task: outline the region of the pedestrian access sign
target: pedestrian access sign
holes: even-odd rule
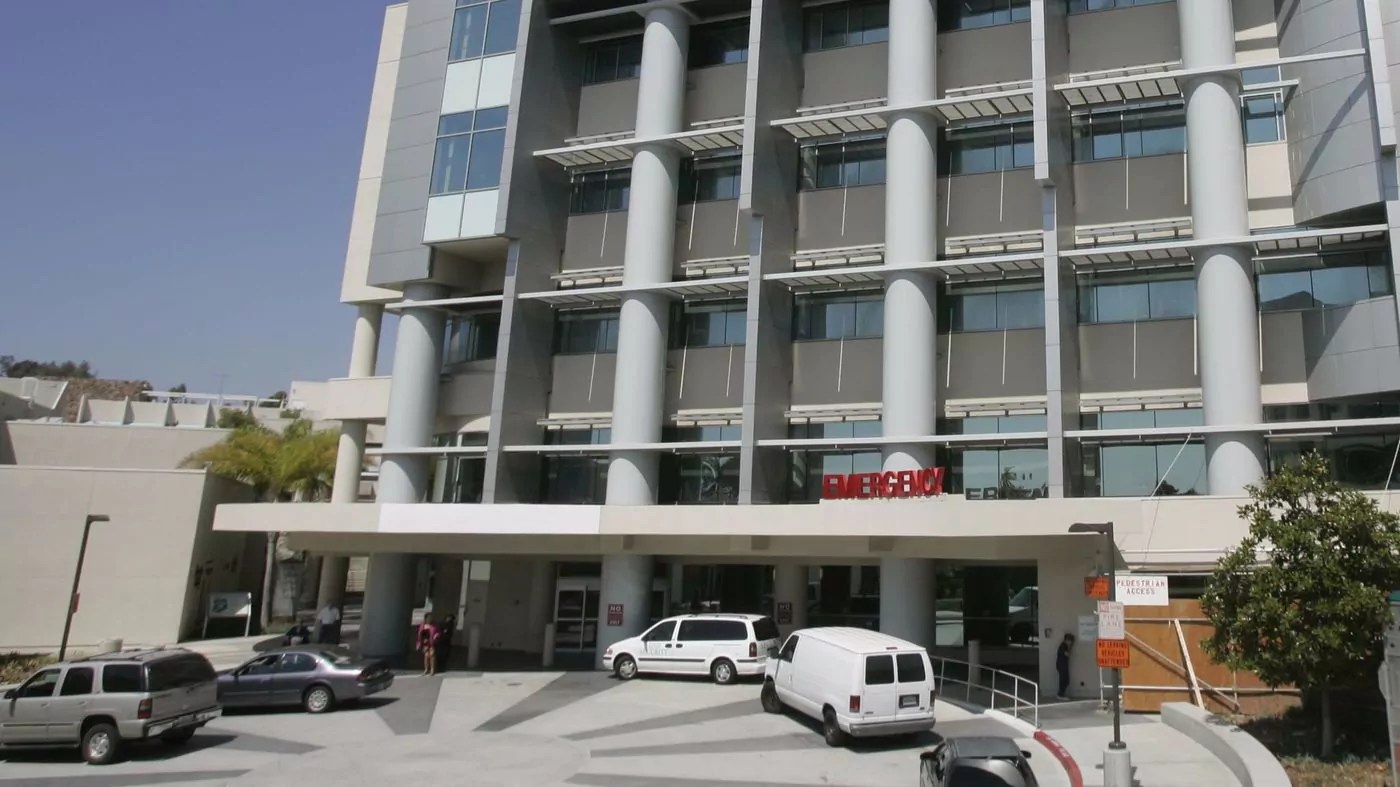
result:
[[[1097,639],[1096,644],[1096,651],[1097,667],[1107,669],[1124,669],[1130,667],[1129,648],[1127,640],[1115,640]]]

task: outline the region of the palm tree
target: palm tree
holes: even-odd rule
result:
[[[251,486],[259,499],[268,502],[282,502],[289,496],[297,502],[326,500],[333,479],[338,437],[331,430],[314,430],[311,421],[296,418],[280,433],[256,423],[239,425],[222,442],[193,453],[182,462],[183,467],[204,467],[212,474]],[[268,532],[267,539],[260,616],[261,627],[265,631],[270,626],[277,557],[284,533]]]

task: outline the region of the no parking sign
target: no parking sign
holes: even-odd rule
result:
[[[607,626],[619,626],[623,625],[624,613],[624,604],[609,604],[607,610]]]

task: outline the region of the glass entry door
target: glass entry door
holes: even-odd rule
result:
[[[601,579],[588,577],[568,578],[560,577],[556,585],[555,624],[556,629],[555,642],[556,652],[576,652],[596,649]]]

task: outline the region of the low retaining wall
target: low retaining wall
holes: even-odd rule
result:
[[[1202,745],[1228,767],[1244,787],[1288,787],[1291,783],[1281,764],[1257,739],[1224,719],[1188,703],[1163,703],[1161,710],[1162,721]]]

